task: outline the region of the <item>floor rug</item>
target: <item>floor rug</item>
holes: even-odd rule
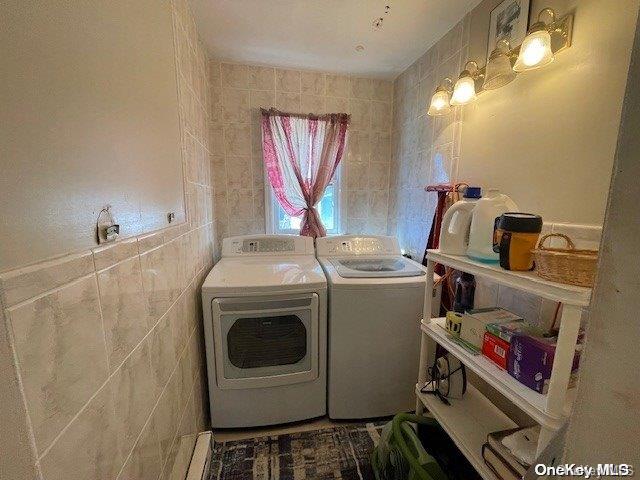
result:
[[[360,423],[281,435],[223,442],[214,444],[210,480],[371,480],[375,478],[370,466],[370,457],[373,449],[379,438],[381,429],[385,422]]]

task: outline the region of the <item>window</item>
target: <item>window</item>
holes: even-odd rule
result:
[[[339,165],[333,179],[326,188],[322,198],[316,207],[328,235],[335,235],[343,232],[341,223],[342,219],[341,211],[342,205],[341,173],[342,165]],[[266,232],[270,234],[291,234],[298,235],[300,231],[301,218],[289,216],[283,209],[278,202],[274,194],[268,179],[265,178]]]

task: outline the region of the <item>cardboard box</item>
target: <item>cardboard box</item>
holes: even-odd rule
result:
[[[521,319],[518,316],[506,310],[498,308],[485,308],[483,309],[476,309],[467,311],[464,315],[462,321],[461,339],[479,351],[481,351],[487,325],[493,323],[502,323]]]
[[[540,328],[534,325],[532,325],[521,319],[512,321],[499,323],[492,323],[487,325],[486,329],[494,335],[507,342],[511,342],[511,338],[516,334],[525,334],[533,336],[541,337],[544,335],[544,331]]]
[[[512,377],[516,378],[519,382],[540,393],[546,394],[548,389],[548,385],[551,374],[555,352],[557,339],[555,337],[549,338],[543,338],[526,335],[514,335],[511,342],[509,352],[507,364],[507,370]],[[580,352],[578,349],[575,354],[572,369],[574,378],[579,364]]]
[[[501,368],[505,370],[507,369],[507,359],[510,346],[508,342],[498,337],[487,331],[484,335],[482,350],[482,353],[494,363]]]

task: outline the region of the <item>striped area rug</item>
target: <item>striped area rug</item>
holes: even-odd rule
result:
[[[385,422],[348,424],[316,430],[242,440],[230,441],[215,444],[212,459],[210,480],[331,480],[335,479],[352,480],[371,480],[375,478],[370,465],[370,457],[373,449],[378,440],[381,429]]]

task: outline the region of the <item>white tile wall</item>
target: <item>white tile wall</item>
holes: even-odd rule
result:
[[[443,117],[428,117],[426,113],[431,96],[439,81],[446,76],[457,76],[468,44],[468,28],[469,16],[465,18],[401,74],[394,82],[394,95],[392,135],[392,154],[391,159],[388,228],[389,234],[398,236],[402,247],[415,258],[421,261],[436,205],[436,194],[424,192],[424,187],[428,184],[454,181],[457,173],[459,146],[460,117],[458,113]]]
[[[387,212],[391,150],[391,131],[393,86],[391,82],[307,71],[213,62],[209,64],[211,83],[211,149],[213,156],[211,176],[213,180],[217,238],[218,243],[223,236],[265,232],[264,194],[265,186],[262,158],[260,108],[274,107],[284,111],[309,113],[346,112],[352,115],[349,146],[342,164],[345,194],[346,232],[386,234]]]
[[[35,470],[42,480],[132,479],[145,480],[184,478],[195,436],[209,422],[198,288],[213,263],[211,160],[209,122],[210,105],[207,62],[186,0],[175,0],[164,7],[172,9],[178,85],[187,223],[170,228],[0,274],[0,290],[10,344],[15,356],[24,409],[30,429]],[[229,148],[241,155],[250,141],[248,130],[239,129],[230,136]],[[243,115],[241,101],[232,114]],[[238,81],[235,72],[229,81]]]

